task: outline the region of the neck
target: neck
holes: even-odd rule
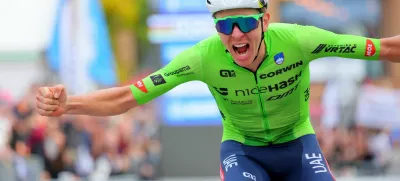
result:
[[[261,44],[260,49],[258,53],[257,59],[253,61],[253,63],[247,66],[244,67],[254,72],[256,72],[258,68],[263,61],[266,55],[266,47],[265,42],[263,41],[264,43]]]

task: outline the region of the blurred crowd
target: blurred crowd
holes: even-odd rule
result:
[[[2,179],[19,181],[48,180],[59,178],[64,174],[77,180],[107,180],[107,177],[124,174],[133,174],[142,180],[150,180],[156,178],[160,155],[159,124],[155,115],[155,108],[152,103],[135,108],[124,114],[113,117],[65,116],[57,118],[42,117],[35,112],[35,96],[38,85],[32,85],[30,90],[19,100],[14,100],[6,90],[0,90],[0,174]]]
[[[40,85],[34,84],[27,90],[25,95],[18,99],[14,99],[8,91],[0,88],[0,174],[1,180],[29,181],[34,180],[50,180],[62,177],[74,178],[78,181],[82,180],[99,181],[106,180],[110,177],[128,174],[134,175],[140,180],[152,180],[157,179],[161,153],[161,148],[159,134],[160,123],[156,116],[156,110],[155,101],[133,109],[122,115],[111,117],[98,117],[71,115],[56,118],[42,117],[35,112],[35,96],[37,89]],[[353,80],[344,75],[344,79],[336,77],[331,80],[311,83],[310,103],[311,119],[321,147],[332,171],[338,176],[383,175],[388,174],[400,165],[399,155],[395,150],[400,150],[400,121],[398,117],[390,115],[394,111],[396,115],[400,115],[400,91],[389,76],[363,80]],[[150,70],[146,70],[130,83],[149,74]],[[371,98],[372,102],[360,101],[367,97]],[[365,109],[368,104],[373,105],[373,109]],[[395,125],[387,124],[392,122],[399,122]]]
[[[35,112],[35,94],[39,85],[32,85],[23,97],[17,100],[13,99],[10,93],[5,90],[0,89],[0,174],[2,178],[6,176],[14,177],[18,181],[59,179],[63,173],[78,180],[106,180],[111,176],[132,174],[141,180],[151,180],[157,178],[161,152],[161,148],[159,136],[159,125],[154,102],[135,108],[124,114],[113,117],[97,117],[69,115],[58,118],[42,117]],[[367,124],[359,118],[361,93],[366,86],[371,86],[381,88],[386,91],[397,92],[390,79],[382,77],[378,79],[364,81],[353,86],[345,85],[337,81],[312,84],[310,101],[311,119],[317,134],[319,142],[332,171],[338,176],[361,175],[381,175],[386,174],[394,167],[397,156],[393,155],[393,150],[400,149],[400,130],[390,126],[379,126],[379,124]],[[373,103],[386,110],[392,105],[382,105],[379,101]],[[397,98],[400,103],[400,92]],[[373,114],[381,114],[379,111]],[[395,108],[400,110],[400,106]],[[346,90],[342,91],[345,86]]]
[[[369,123],[364,120],[360,120],[371,114],[360,108],[361,104],[360,99],[365,99],[360,96],[366,87],[373,87],[387,91],[397,92],[389,78],[382,77],[374,80],[366,80],[353,86],[347,86],[338,82],[318,83],[311,85],[312,97],[310,100],[311,116],[312,122],[316,131],[320,146],[323,151],[332,171],[338,176],[351,176],[386,175],[390,173],[393,168],[399,166],[398,159],[399,155],[394,152],[400,148],[400,140],[398,135],[399,131],[398,127],[387,126],[385,125],[379,126],[380,122],[387,118],[378,111],[371,113],[383,118],[373,123]],[[379,100],[375,103],[384,109],[388,109],[391,105],[379,105]],[[397,94],[396,101],[400,104],[400,94]],[[398,103],[396,109],[400,111],[400,107]],[[390,117],[395,121],[395,117]],[[346,95],[344,92],[351,93]],[[363,114],[369,114],[364,116]]]

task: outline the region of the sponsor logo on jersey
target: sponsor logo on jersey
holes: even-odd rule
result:
[[[309,154],[309,153],[304,154],[304,155],[307,161],[309,161],[309,163],[313,169],[316,174],[320,173],[324,173],[328,172],[328,170],[325,163],[325,159],[322,155],[321,153],[313,153]]]
[[[248,105],[253,103],[253,100],[231,100],[225,97],[223,97],[223,100],[230,103],[230,104],[235,105]]]
[[[269,97],[266,101],[280,100],[281,99],[286,97],[290,95],[297,90],[299,84],[300,83],[296,84],[293,88],[286,92],[282,94],[276,95]]]
[[[297,68],[298,68],[298,67],[303,65],[303,61],[300,61],[285,67],[281,69],[279,69],[273,72],[270,72],[266,74],[261,74],[260,77],[262,79],[271,78],[277,75],[278,75],[288,72]]]
[[[249,178],[254,181],[258,181],[256,179],[256,176],[252,174],[251,174],[248,172],[243,172],[243,176],[247,178]]]
[[[248,105],[253,103],[253,101],[251,100],[238,101],[234,100],[230,100],[230,103],[233,105]]]
[[[235,96],[239,97],[242,96],[248,96],[256,94],[261,94],[269,92],[273,92],[287,88],[292,85],[300,79],[302,72],[299,72],[299,73],[292,77],[286,80],[275,84],[263,86],[257,86],[253,88],[242,89],[238,89],[234,90],[235,94]],[[292,89],[283,94],[278,96],[274,96],[268,99],[268,101],[273,100],[277,100],[287,96],[297,89],[297,84],[296,86],[291,88]],[[216,90],[215,91],[224,96],[227,96],[229,93],[228,88],[222,88],[212,87]],[[253,102],[251,101],[240,101],[236,102],[230,102],[233,104],[250,104]],[[228,99],[224,99],[225,101],[229,101]]]
[[[223,164],[226,172],[230,171],[229,170],[229,168],[231,168],[235,166],[238,166],[237,158],[235,154],[233,154],[229,156],[223,160]]]
[[[226,118],[223,112],[219,109],[219,113],[220,112],[222,118],[225,119]]]
[[[289,96],[293,94],[298,89],[299,85],[300,82],[298,80],[300,79],[302,72],[300,71],[299,73],[288,79],[275,84],[260,86],[256,86],[252,88],[241,89],[237,89],[233,90],[235,96],[238,97],[245,97],[253,95],[261,94],[270,93],[288,88],[291,88],[286,91],[286,92],[271,96],[267,99],[265,99],[265,101],[269,101],[278,100]],[[223,100],[232,104],[233,105],[248,105],[253,103],[253,100],[231,100],[225,97],[223,97]],[[221,88],[213,87],[215,90],[217,92],[223,96],[226,96],[230,93],[228,88]],[[305,94],[305,101],[307,101],[309,96],[309,90],[304,92]]]
[[[282,52],[279,53],[274,56],[275,63],[278,65],[281,65],[284,61],[284,53]]]
[[[223,77],[236,77],[235,71],[233,70],[220,70],[220,76]]]
[[[228,95],[228,89],[226,88],[220,88],[214,87],[215,90],[220,94],[224,96]]]
[[[168,77],[169,76],[174,75],[178,75],[191,69],[191,67],[187,65],[188,66],[185,66],[176,70],[172,71],[173,72],[164,73],[164,76]]]
[[[270,92],[272,92],[284,89],[290,86],[296,82],[301,76],[302,72],[299,72],[298,74],[286,80],[275,84],[264,86],[260,86],[253,88],[249,89],[235,90],[236,97],[237,96],[248,96],[254,94],[260,94]]]
[[[325,52],[334,53],[355,53],[355,49],[357,48],[357,45],[355,44],[335,45],[319,44],[319,46],[313,51],[310,53],[317,54],[323,51]]]
[[[166,82],[162,75],[161,74],[158,74],[154,75],[150,76],[150,77],[152,81],[155,86],[163,84],[167,83]]]
[[[304,92],[304,99],[306,103],[309,99],[310,97],[310,87],[308,87]]]
[[[137,81],[135,84],[134,82],[135,87],[136,87],[140,90],[145,93],[148,93],[148,91],[145,85],[142,80]]]
[[[373,40],[367,39],[366,42],[365,56],[367,57],[374,56],[376,53],[376,48],[373,42],[371,41]]]

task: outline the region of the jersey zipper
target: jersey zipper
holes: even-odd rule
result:
[[[259,99],[261,106],[264,119],[265,118],[267,117],[267,113],[266,113],[262,98],[261,94],[258,94]],[[254,72],[254,76],[256,83],[257,89],[259,88],[257,76],[257,72]],[[265,126],[267,126],[266,124]]]
[[[268,122],[266,121],[267,115],[267,113],[266,113],[262,97],[260,93],[258,95],[260,106],[261,104],[261,110],[263,117],[263,121],[265,129],[266,135],[270,135],[269,134],[268,127],[269,129]],[[258,90],[259,88],[257,74],[257,70],[256,72],[253,72],[256,83],[256,86]]]
[[[269,134],[269,130],[268,132],[269,127],[268,122],[266,120],[267,117],[267,113],[266,113],[262,97],[260,93],[258,95],[260,106],[261,104],[261,112],[263,116],[263,121],[265,129],[266,129],[265,132],[268,137]],[[267,55],[257,68],[255,72],[254,72],[249,69],[240,66],[235,63],[234,64],[241,68],[242,68],[252,73],[253,73],[256,83],[256,88],[259,89],[258,81],[257,76],[257,72],[258,70],[268,57],[269,56],[267,53]]]

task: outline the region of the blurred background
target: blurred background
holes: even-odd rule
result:
[[[203,0],[0,0],[0,180],[9,181],[104,181],[175,180],[196,181],[219,181],[219,146],[222,132],[220,115],[208,88],[202,82],[191,82],[180,85],[152,102],[115,117],[66,116],[58,118],[40,117],[35,110],[35,94],[38,87],[45,85],[65,84],[70,94],[81,94],[107,87],[127,85],[148,75],[166,64],[182,51],[214,33],[212,18],[207,10]],[[312,80],[310,101],[312,120],[322,149],[338,181],[385,180],[391,181],[400,180],[400,66],[384,62],[371,62],[333,57],[320,59],[311,63]],[[400,24],[398,24],[400,0],[270,0],[270,11],[273,22],[283,22],[317,26],[338,33],[351,34],[378,38],[400,34]]]

